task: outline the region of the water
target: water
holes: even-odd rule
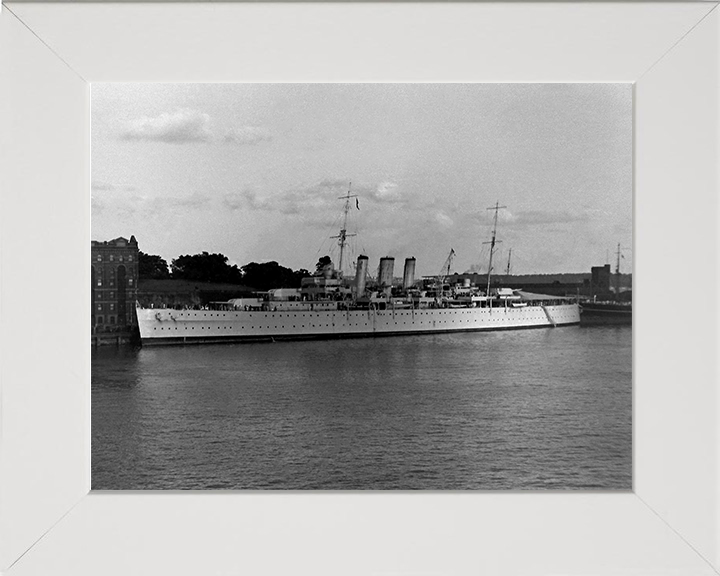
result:
[[[631,489],[631,327],[566,327],[553,329],[319,341],[213,345],[96,351],[92,364],[92,489],[399,489],[450,490],[565,489]]]

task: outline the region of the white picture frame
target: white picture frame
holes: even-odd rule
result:
[[[306,4],[233,3],[123,4],[7,2],[0,13],[0,369],[2,431],[0,461],[0,570],[10,575],[263,574],[324,575],[589,574],[708,575],[720,573],[720,455],[718,369],[718,206],[720,13],[715,2],[608,3]],[[90,255],[89,83],[101,81],[284,82],[629,82],[635,85],[634,344],[633,491],[625,493],[319,493],[270,492],[90,493]]]

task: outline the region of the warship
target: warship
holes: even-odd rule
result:
[[[405,258],[402,282],[394,282],[394,257],[380,258],[376,281],[368,281],[369,258],[363,254],[357,257],[354,278],[346,278],[342,272],[344,254],[348,240],[347,220],[351,199],[358,196],[348,193],[340,198],[345,201],[343,226],[336,238],[340,249],[339,265],[336,270],[331,262],[319,267],[314,275],[302,279],[300,288],[277,288],[252,298],[237,298],[222,302],[213,302],[199,309],[144,308],[137,305],[136,312],[142,345],[186,344],[219,342],[268,341],[355,337],[365,337],[558,327],[579,324],[580,308],[574,299],[491,286],[492,261],[496,243],[499,203],[489,209],[495,211],[489,254],[487,281],[485,286],[472,285],[468,280],[456,285],[446,283],[454,253],[452,248],[440,275],[429,280],[415,278],[416,258]]]

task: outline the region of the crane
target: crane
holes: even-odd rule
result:
[[[451,248],[450,252],[448,256],[443,264],[439,274],[437,277],[437,287],[438,285],[437,293],[438,297],[441,297],[443,293],[443,288],[445,280],[450,274],[450,271],[455,253],[454,249]]]

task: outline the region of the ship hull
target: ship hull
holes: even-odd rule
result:
[[[618,324],[627,325],[632,325],[632,306],[628,304],[602,303],[597,303],[590,302],[581,304],[581,324],[586,325]]]
[[[138,324],[143,345],[183,344],[221,342],[292,340],[403,335],[474,331],[524,329],[571,325],[580,323],[580,313],[578,304],[552,305],[519,307],[379,310],[291,311],[227,311],[207,310],[137,309]]]

